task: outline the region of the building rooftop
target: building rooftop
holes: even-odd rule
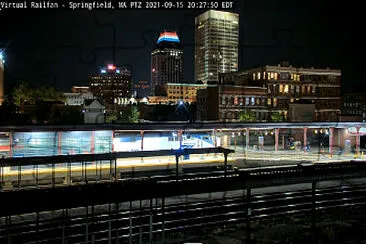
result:
[[[171,32],[165,31],[161,33],[157,41],[157,45],[158,44],[162,42],[172,42],[179,43],[180,41],[178,36],[176,32]]]

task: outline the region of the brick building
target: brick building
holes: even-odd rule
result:
[[[200,84],[180,83],[168,83],[167,86],[167,93],[168,99],[170,103],[176,103],[179,101],[187,102],[189,103],[193,103],[197,102],[197,91],[201,89],[205,89],[208,85]]]
[[[341,71],[327,68],[326,69],[304,68],[296,68],[285,63],[281,65],[275,66],[265,66],[248,70],[248,84],[258,86],[265,86],[267,89],[267,104],[269,109],[273,112],[279,112],[288,117],[289,105],[293,103],[311,103],[315,104],[315,121],[330,121],[334,122],[339,121],[341,102],[340,88],[341,86]]]
[[[268,116],[267,103],[267,89],[262,87],[237,86],[233,85],[208,85],[207,89],[198,90],[197,95],[197,119],[202,121],[207,120],[232,121],[239,121],[239,114],[245,107],[255,113],[256,119],[258,121],[266,121]]]

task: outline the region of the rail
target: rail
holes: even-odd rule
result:
[[[28,187],[50,187],[70,185],[76,183],[95,183],[109,181],[115,181],[121,179],[123,175],[119,169],[122,167],[116,162],[121,159],[158,157],[171,156],[175,157],[175,176],[179,177],[180,157],[189,155],[222,154],[224,170],[227,171],[228,167],[228,155],[234,152],[234,150],[218,147],[216,148],[183,149],[171,150],[149,151],[125,152],[119,152],[96,154],[62,155],[41,157],[5,158],[0,159],[0,188],[3,190],[12,190],[14,187],[18,189]],[[130,176],[135,176],[135,174],[130,174]]]
[[[307,189],[281,192],[270,192],[258,194],[252,194],[252,189],[248,189],[240,195],[232,193],[227,197],[203,198],[199,200],[184,200],[176,203],[170,198],[154,199],[149,199],[131,202],[112,202],[102,205],[89,205],[49,212],[40,212],[19,216],[6,216],[0,220],[0,243],[22,243],[26,244],[41,243],[103,243],[107,242],[120,243],[165,243],[167,239],[178,239],[179,235],[183,233],[187,236],[201,234],[205,230],[219,227],[245,225],[247,232],[247,238],[250,238],[250,223],[254,220],[258,220],[291,215],[311,217],[309,223],[309,229],[316,226],[319,212],[337,208],[341,209],[364,206],[366,205],[366,187],[365,183],[343,186],[335,186],[319,188],[316,183],[311,183]]]
[[[29,210],[48,211],[57,209],[61,206],[69,208],[79,205],[113,202],[119,202],[132,201],[150,198],[172,197],[181,195],[200,194],[212,192],[239,190],[248,187],[264,187],[315,182],[328,180],[329,181],[357,178],[366,178],[366,170],[363,163],[355,162],[348,164],[336,163],[328,165],[329,170],[322,169],[320,172],[317,165],[308,165],[273,167],[273,169],[265,168],[262,170],[258,168],[243,171],[243,170],[232,169],[227,172],[223,169],[213,172],[187,173],[177,177],[173,175],[157,175],[149,177],[139,177],[127,179],[121,179],[112,182],[108,181],[97,184],[78,184],[61,187],[47,188],[42,188],[20,189],[16,191],[0,191],[0,198],[7,200],[5,201],[0,201],[0,216],[16,214],[22,214]],[[24,199],[34,199],[25,202]]]
[[[155,151],[145,151],[123,152],[116,152],[97,154],[87,154],[67,155],[45,156],[28,157],[14,158],[0,158],[0,167],[13,166],[23,166],[44,165],[48,165],[64,163],[95,161],[100,160],[114,160],[123,158],[142,157],[167,156],[181,156],[189,154],[195,154],[218,153],[228,154],[234,152],[234,150],[219,147],[213,148],[203,148],[195,149],[191,148],[183,149],[159,150]]]

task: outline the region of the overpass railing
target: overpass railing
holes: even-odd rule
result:
[[[15,186],[19,188],[27,186],[42,186],[71,184],[77,182],[82,183],[106,181],[114,181],[120,179],[124,174],[118,174],[121,172],[120,168],[127,168],[131,164],[130,160],[138,158],[140,166],[145,167],[154,166],[153,164],[142,160],[145,158],[160,157],[158,158],[170,157],[175,164],[175,176],[179,176],[180,161],[189,159],[191,155],[200,155],[203,159],[205,154],[222,155],[225,173],[227,169],[228,155],[234,152],[234,150],[218,147],[219,148],[179,149],[152,151],[116,152],[109,153],[47,156],[12,158],[0,158],[0,182],[3,189],[10,189]],[[152,173],[162,173],[162,170]],[[171,172],[174,169],[169,168]]]

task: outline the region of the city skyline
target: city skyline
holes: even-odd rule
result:
[[[34,16],[32,11],[25,11],[23,16],[30,18],[27,22],[15,20],[3,27],[0,39],[0,44],[7,47],[5,53],[7,61],[5,69],[6,91],[9,92],[12,86],[18,81],[25,80],[35,85],[52,84],[65,91],[69,90],[72,85],[82,85],[86,83],[89,75],[99,67],[108,63],[114,63],[119,66],[130,66],[134,75],[134,81],[149,80],[150,66],[149,55],[158,36],[162,29],[176,30],[181,39],[184,50],[185,69],[184,76],[184,82],[194,82],[193,70],[194,18],[204,11],[156,11],[150,12],[138,11],[124,12],[123,17],[117,14],[100,11],[91,13],[83,11],[72,12],[68,11],[49,12],[45,10]],[[336,19],[337,11],[326,11],[326,6],[319,5],[316,9],[304,4],[297,6],[293,4],[273,6],[275,3],[269,4],[268,9],[252,3],[246,5],[238,3],[238,8],[240,29],[239,50],[239,69],[247,68],[270,64],[275,65],[284,60],[288,60],[292,65],[300,67],[329,67],[342,70],[343,77],[342,81],[346,80],[352,87],[343,87],[351,91],[361,84],[360,73],[356,63],[352,61],[356,53],[351,47],[353,31],[351,28],[342,28],[342,38],[335,38],[339,33],[340,28],[350,23],[345,20]],[[5,11],[0,14],[2,21],[10,17],[11,11]],[[113,51],[113,27],[116,31],[115,51]],[[312,19],[304,18],[312,13]]]

